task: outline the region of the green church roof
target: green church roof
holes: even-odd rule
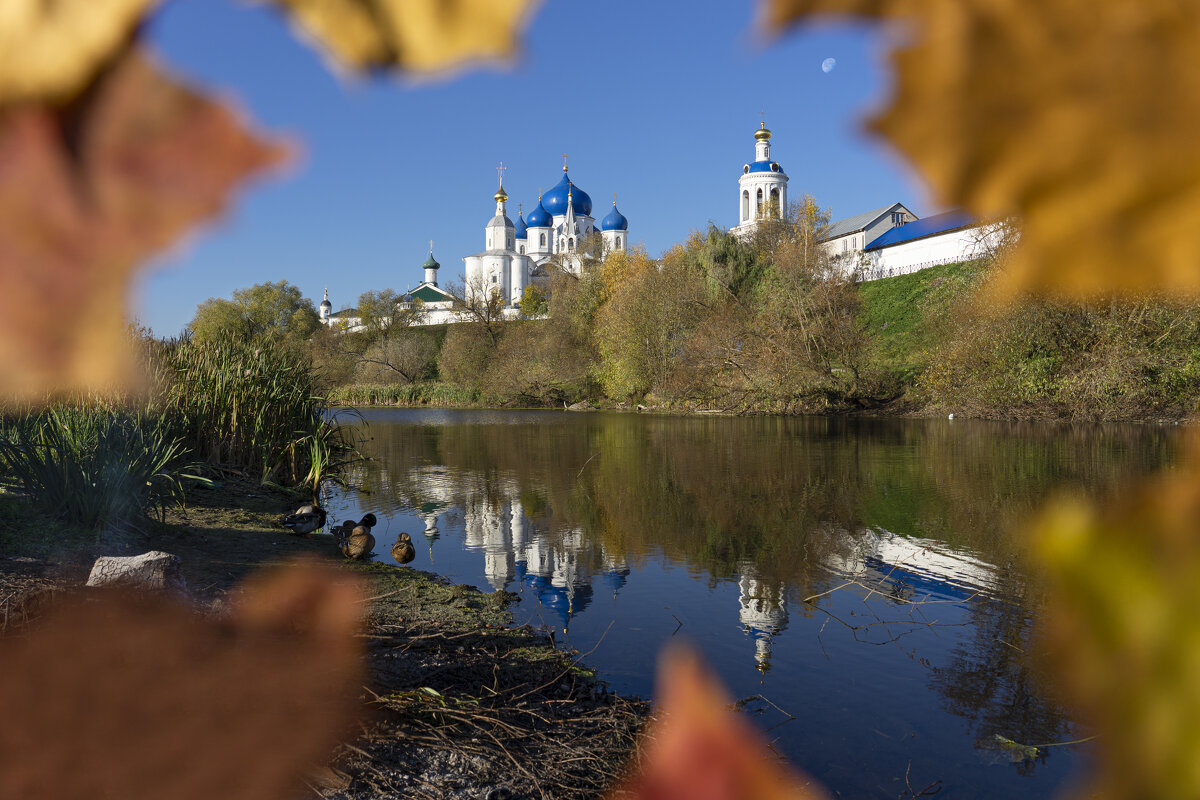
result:
[[[426,284],[413,291],[410,295],[413,299],[419,300],[423,302],[442,302],[454,300],[453,295],[428,284]]]

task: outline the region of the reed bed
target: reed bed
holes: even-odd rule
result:
[[[311,485],[315,490],[333,465],[336,452],[346,446],[339,426],[327,416],[309,360],[287,349],[263,349],[233,342],[201,343],[186,338],[165,343],[158,357],[160,377],[164,388],[164,409],[195,456],[207,463],[244,471],[264,481]]]
[[[410,384],[358,384],[335,387],[329,394],[328,401],[332,406],[377,406],[384,405],[414,407],[430,406],[448,408],[460,408],[479,407],[484,401],[477,390],[466,389],[453,384],[443,383],[414,383]]]
[[[183,499],[183,482],[189,478],[201,481],[199,463],[244,474],[260,480],[308,486],[316,496],[322,483],[340,466],[337,460],[348,449],[342,428],[327,414],[307,358],[291,351],[258,349],[235,343],[200,344],[183,339],[166,342],[145,341],[148,369],[158,387],[153,399],[124,397],[93,397],[61,399],[41,408],[12,409],[0,417],[0,491],[27,499],[35,509],[82,528],[101,528],[164,508]]]

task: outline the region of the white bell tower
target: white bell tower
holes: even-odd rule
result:
[[[771,131],[765,127],[765,120],[755,132],[755,161],[744,165],[742,174],[739,178],[738,224],[731,231],[741,236],[748,235],[761,221],[769,219],[787,219],[787,189],[788,177],[779,164],[771,159],[770,148]]]

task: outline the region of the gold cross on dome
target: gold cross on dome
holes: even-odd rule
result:
[[[762,118],[762,122],[761,124],[764,129],[765,127],[765,111],[760,111],[760,117]]]
[[[499,181],[498,179],[499,184],[502,188],[503,173],[508,168],[503,165],[503,162],[501,162],[497,168]]]
[[[430,252],[431,256],[433,251],[434,245],[434,241],[429,239]]]
[[[568,171],[567,160],[568,162],[568,155],[569,154],[565,153],[563,154],[564,162],[563,169],[564,173]]]

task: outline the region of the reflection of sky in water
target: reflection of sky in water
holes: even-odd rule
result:
[[[618,690],[651,696],[655,654],[672,636],[686,637],[701,649],[736,697],[762,696],[746,706],[785,754],[846,797],[899,797],[907,774],[918,789],[938,779],[953,797],[1052,797],[1078,758],[1065,748],[1037,764],[1010,765],[981,747],[993,731],[1020,741],[1022,736],[1074,738],[1074,727],[1026,685],[1028,673],[1014,656],[1030,632],[1030,619],[1015,596],[1026,579],[1007,565],[999,571],[983,555],[914,536],[901,536],[869,523],[826,520],[816,538],[823,547],[803,586],[781,578],[777,564],[738,562],[735,574],[716,577],[676,551],[652,546],[636,555],[611,550],[583,524],[566,525],[553,515],[527,512],[531,480],[482,463],[464,468],[453,452],[419,449],[402,435],[350,482],[373,487],[373,495],[338,490],[328,501],[332,520],[356,518],[369,509],[379,516],[377,558],[389,562],[388,548],[402,530],[409,532],[418,548],[413,566],[486,591],[505,589],[521,597],[513,611],[517,623],[553,628]],[[364,414],[381,438],[391,421],[422,437],[442,425],[539,425],[526,447],[562,448],[577,418],[543,412],[369,411]],[[907,443],[893,457],[910,465],[918,458]],[[905,486],[889,482],[884,488],[898,504]],[[431,462],[431,451],[460,466]]]

